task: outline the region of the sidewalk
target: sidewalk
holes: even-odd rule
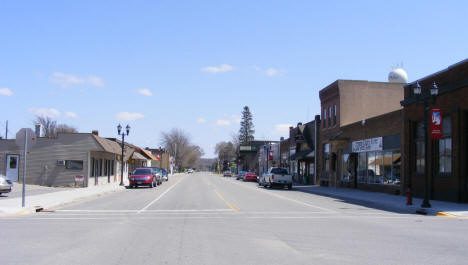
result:
[[[45,209],[50,209],[82,199],[114,192],[125,190],[125,186],[119,186],[119,182],[114,182],[116,183],[105,184],[83,188],[74,188],[70,189],[58,188],[50,188],[48,193],[33,195],[28,195],[28,190],[27,190],[25,202],[25,208],[21,207],[22,203],[22,197],[5,198],[7,197],[0,198],[0,217],[8,216],[23,215],[34,211],[39,207]]]
[[[317,186],[294,186],[295,190],[339,199],[345,202],[362,205],[368,207],[402,213],[416,213],[422,211],[427,213],[427,215],[436,215],[450,217],[463,217],[468,218],[468,204],[464,204],[440,201],[432,200],[430,202],[432,207],[424,209],[420,207],[423,199],[417,198],[413,198],[413,205],[409,206],[406,205],[406,196],[388,194],[375,192],[371,192],[354,189],[342,188],[333,188]]]
[[[100,181],[98,185],[84,188],[56,188],[31,185],[27,185],[26,192],[26,204],[24,208],[21,207],[22,203],[22,199],[21,195],[16,194],[10,198],[8,197],[0,197],[0,217],[22,215],[34,212],[39,207],[45,209],[51,209],[73,202],[87,198],[125,190],[125,186],[129,185],[128,179],[124,178],[124,186],[119,186],[120,181],[109,183],[105,181]],[[174,176],[182,175],[184,173],[176,173],[172,175],[169,175],[169,179]],[[21,185],[17,184],[16,190],[20,190]]]

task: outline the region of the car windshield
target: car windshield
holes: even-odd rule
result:
[[[135,169],[132,174],[135,175],[150,175],[151,173],[151,169]]]
[[[271,173],[275,174],[279,174],[286,175],[288,174],[287,170],[283,168],[273,168],[271,171]]]
[[[160,171],[160,168],[156,167],[151,167],[151,171],[152,170],[157,173],[161,172]]]

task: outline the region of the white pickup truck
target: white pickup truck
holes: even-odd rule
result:
[[[276,167],[271,167],[268,171],[268,173],[264,174],[263,180],[262,180],[264,188],[265,187],[273,187],[274,185],[281,186],[287,186],[288,189],[292,189],[292,177],[289,173],[288,175],[288,171],[286,168]]]

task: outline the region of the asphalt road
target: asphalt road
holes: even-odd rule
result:
[[[154,189],[145,188],[131,189],[105,196],[76,203],[52,212],[0,219],[0,246],[2,250],[1,264],[217,264],[431,264],[468,264],[468,220],[395,213],[345,203],[339,200],[291,190],[259,188],[255,183],[247,183],[208,173],[173,176],[169,181]]]

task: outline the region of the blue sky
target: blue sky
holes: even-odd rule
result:
[[[5,121],[9,120],[9,137],[23,127],[31,127],[36,114],[49,115],[58,121],[78,127],[80,133],[98,129],[101,136],[115,137],[118,122],[133,127],[128,140],[143,147],[159,147],[160,133],[175,127],[183,129],[191,135],[193,142],[200,145],[208,157],[214,156],[213,149],[217,142],[230,139],[230,134],[239,130],[238,120],[243,106],[248,105],[252,110],[257,138],[278,139],[286,134],[285,128],[300,121],[305,122],[320,111],[318,91],[337,79],[351,79],[385,81],[393,65],[402,62],[411,82],[467,58],[468,3],[464,1],[1,1],[0,9],[0,135],[4,136]]]

